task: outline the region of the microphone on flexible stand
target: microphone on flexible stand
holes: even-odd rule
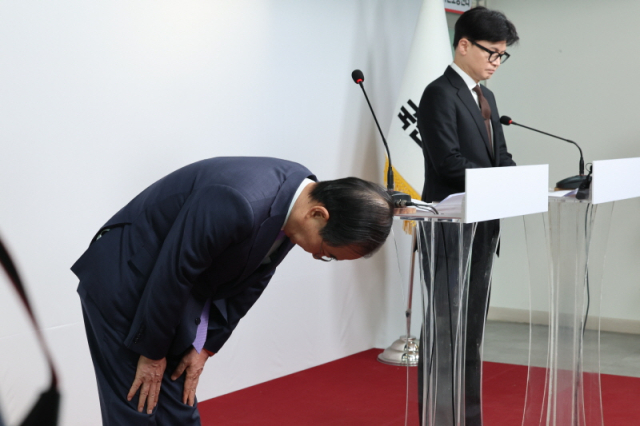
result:
[[[556,188],[565,190],[581,188],[579,189],[588,189],[590,182],[590,176],[584,176],[584,164],[583,153],[580,147],[576,142],[550,134],[515,122],[509,116],[502,116],[499,121],[502,124],[507,126],[512,124],[518,126],[562,140],[573,144],[578,148],[580,152],[579,171],[579,175],[566,178],[561,180],[556,183]]]
[[[413,205],[410,195],[394,190],[394,176],[390,153],[387,143],[370,102],[363,85],[364,78],[363,71],[357,69],[352,72],[352,80],[361,87],[370,109],[377,127],[382,138],[383,143],[386,150],[389,166],[387,172],[387,191],[391,197],[396,208],[403,208],[407,206]]]

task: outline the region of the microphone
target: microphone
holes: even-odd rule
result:
[[[352,72],[352,78],[356,84],[359,84],[363,82],[364,80],[364,76],[362,71],[358,69],[357,69]]]
[[[563,179],[556,183],[556,188],[566,190],[579,188],[584,189],[588,188],[590,181],[587,181],[587,176],[584,175],[584,161],[582,149],[580,147],[576,142],[529,127],[515,122],[509,116],[501,116],[499,121],[502,124],[507,126],[512,124],[518,126],[561,140],[574,144],[578,148],[580,153],[579,170],[579,175]],[[587,186],[583,188],[586,183]]]
[[[394,190],[394,177],[393,170],[389,148],[371,104],[363,85],[364,78],[363,71],[357,69],[352,72],[352,78],[354,82],[360,86],[363,92],[370,109],[386,150],[389,166],[387,172],[387,191],[391,197],[396,208],[403,208],[407,206],[413,205],[410,195]]]

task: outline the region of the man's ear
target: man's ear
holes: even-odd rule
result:
[[[329,213],[328,211],[324,206],[320,205],[317,205],[310,208],[307,214],[309,217],[314,219],[319,220],[324,223],[328,222],[329,217]]]
[[[471,45],[470,41],[466,38],[462,37],[458,42],[458,46],[456,47],[456,51],[460,53],[460,54],[464,56],[468,53],[468,49],[469,49]]]

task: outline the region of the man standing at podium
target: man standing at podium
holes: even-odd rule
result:
[[[502,13],[477,6],[462,14],[456,23],[453,44],[455,51],[453,63],[446,69],[443,75],[428,85],[421,98],[418,114],[418,124],[422,140],[425,163],[425,181],[422,197],[427,202],[441,201],[449,195],[465,191],[465,169],[472,168],[514,166],[515,163],[507,149],[494,94],[479,83],[490,78],[509,57],[506,48],[519,40],[515,27]],[[466,426],[479,426],[482,422],[480,402],[481,382],[481,364],[480,351],[489,299],[490,271],[494,252],[499,236],[499,220],[478,223],[473,244],[468,304],[465,379],[465,407]],[[422,373],[425,355],[421,352],[419,368],[419,393],[423,392]],[[443,335],[437,339],[449,339]]]

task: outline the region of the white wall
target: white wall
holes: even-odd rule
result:
[[[346,0],[272,1],[177,1],[43,2],[14,0],[0,3],[0,231],[23,274],[61,373],[64,398],[62,425],[99,424],[98,401],[75,288],[77,281],[69,269],[99,225],[140,190],[171,170],[198,159],[221,155],[272,155],[299,161],[325,179],[354,175],[380,181],[382,157],[375,128],[359,89],[351,82],[350,71],[360,67],[383,129],[388,129],[421,1]],[[526,124],[571,138],[582,144],[587,160],[640,156],[638,108],[640,89],[635,83],[638,3],[630,0],[618,2],[551,0],[524,2],[489,0],[487,6],[503,10],[516,25],[523,41],[509,51],[514,55],[488,84],[498,97],[500,112]],[[371,260],[324,265],[295,249],[283,264],[264,296],[242,323],[225,348],[209,362],[198,396],[205,399],[376,346],[384,347],[403,332],[404,320],[393,244],[389,244]],[[15,299],[2,276],[0,286],[0,401],[9,420],[19,418],[33,395],[47,383],[44,365]],[[639,322],[640,227],[635,220],[640,202],[634,199],[616,205],[605,278],[604,316]],[[521,221],[510,219],[504,222],[503,250],[495,272],[492,307],[527,309],[524,243]],[[518,164],[550,163],[552,182],[576,172],[576,148],[517,128],[506,128],[509,147]]]
[[[83,329],[75,278],[68,268],[80,256],[97,228],[144,187],[175,168],[203,158],[225,155],[270,155],[301,162],[323,179],[354,175],[380,182],[382,158],[377,135],[362,95],[349,76],[353,68],[361,68],[383,129],[388,128],[421,1],[346,0],[284,1],[81,1],[43,2],[15,0],[0,3],[0,232],[17,260],[62,375],[63,405],[61,425],[99,425],[98,397]],[[223,350],[210,361],[198,391],[202,400],[377,346],[385,346],[403,332],[403,308],[393,247],[389,245],[371,260],[322,264],[296,248],[279,269],[271,285]],[[3,277],[0,283],[0,401],[10,422],[18,419],[47,378],[38,348],[34,346],[27,325]]]
[[[599,0],[570,1],[566,0],[540,0],[533,2],[506,0],[487,0],[488,7],[503,11],[516,26],[521,39],[519,44],[508,49],[512,57],[487,84],[496,94],[501,114],[507,115],[517,122],[577,141],[583,149],[586,162],[603,159],[640,157],[640,87],[637,83],[640,60],[635,48],[640,35],[637,18],[640,14],[640,2],[630,0],[612,3]],[[640,198],[616,203],[614,210],[603,281],[604,291],[601,314],[609,328],[640,333],[640,224],[637,220],[640,203]],[[503,222],[502,256],[495,266],[491,308],[528,309],[527,283],[522,274],[527,267],[522,219],[508,219]],[[578,153],[576,147],[512,125],[504,129],[509,149],[518,165],[550,163],[550,183],[577,173]],[[622,186],[639,182],[622,182]]]

